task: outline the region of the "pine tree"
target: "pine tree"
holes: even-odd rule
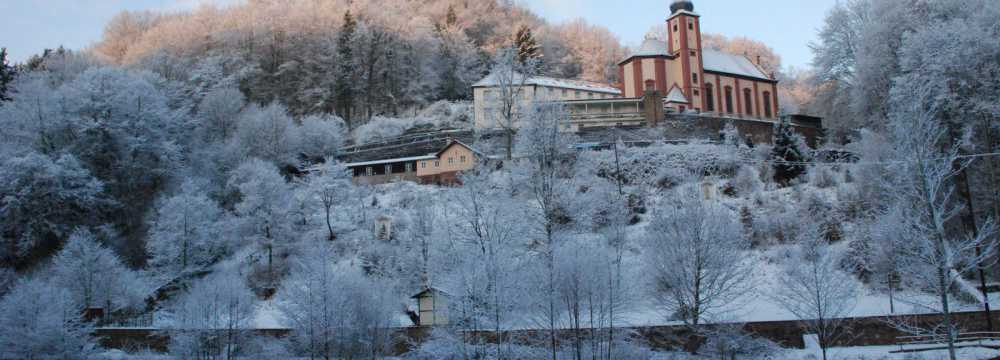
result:
[[[339,114],[346,122],[352,130],[354,126],[351,115],[354,104],[354,87],[352,74],[354,70],[354,58],[352,44],[357,28],[357,23],[349,9],[344,16],[344,23],[338,38],[337,43],[339,62],[339,69],[335,85],[337,96],[337,110]]]
[[[515,46],[517,49],[517,61],[523,64],[531,59],[539,59],[543,56],[540,47],[537,43],[530,28],[526,25],[522,25],[517,31],[515,37]]]
[[[780,122],[775,129],[775,138],[771,156],[772,166],[774,169],[774,180],[780,184],[785,184],[801,175],[805,172],[805,166],[801,163],[805,160],[798,136],[794,133],[790,124],[786,122]]]
[[[456,26],[458,22],[457,14],[456,13],[453,5],[449,5],[447,14],[446,15],[445,25],[450,28]]]
[[[11,66],[9,64],[7,57],[7,48],[0,48],[0,106],[3,102],[13,100],[10,96],[12,92],[10,88],[15,76],[15,69]]]
[[[460,64],[458,57],[455,38],[459,35],[457,27],[457,16],[453,6],[449,6],[447,14],[444,23],[439,23],[435,25],[436,29],[436,35],[440,41],[439,49],[441,62],[440,67],[440,78],[438,88],[439,96],[444,99],[449,100],[461,100],[466,92],[458,73]]]

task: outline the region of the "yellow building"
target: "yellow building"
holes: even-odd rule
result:
[[[619,74],[623,84],[622,90],[625,97],[639,97],[649,90],[654,90],[667,97],[666,106],[681,112],[691,110],[718,114],[722,116],[773,119],[778,119],[777,80],[745,57],[702,48],[700,17],[694,10],[693,1],[675,0],[671,6],[671,14],[667,21],[667,42],[647,38],[639,48],[619,63]]]
[[[426,184],[454,184],[459,182],[458,174],[463,171],[473,169],[481,156],[478,152],[466,144],[456,140],[448,140],[444,146],[433,152],[429,153],[423,148],[416,146],[407,146],[408,154],[393,154],[396,156],[381,157],[377,156],[371,159],[346,163],[346,167],[351,170],[355,182],[362,184],[378,184],[399,181],[411,181]],[[383,152],[374,152],[378,155]]]
[[[511,91],[523,101],[556,101],[563,102],[576,101],[580,102],[589,101],[598,102],[603,99],[621,98],[621,91],[610,85],[579,80],[560,79],[540,76],[535,76],[519,81],[519,86]],[[499,129],[501,125],[498,116],[499,97],[498,82],[492,74],[472,85],[473,87],[475,129]]]

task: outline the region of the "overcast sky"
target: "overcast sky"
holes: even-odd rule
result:
[[[173,11],[192,8],[202,3],[232,3],[240,0],[0,0],[0,14],[4,14],[0,26],[0,47],[8,47],[12,61],[19,62],[44,49],[63,45],[72,49],[81,49],[99,39],[105,23],[121,10],[135,10],[152,9]],[[786,66],[805,67],[812,60],[807,44],[813,40],[824,15],[837,0],[772,0],[758,1],[736,0],[694,0],[696,11],[702,15],[703,31],[733,36],[745,36],[763,41],[775,49]],[[605,26],[618,35],[621,41],[628,46],[637,46],[649,28],[664,21],[668,14],[669,0],[519,0],[551,22],[559,22],[581,17],[592,23]]]

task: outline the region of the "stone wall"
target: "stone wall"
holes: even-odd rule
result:
[[[909,335],[893,327],[892,322],[904,322],[910,326],[928,328],[941,322],[940,314],[885,317],[864,317],[845,319],[843,333],[850,334],[839,339],[836,346],[875,346],[894,345],[896,337]],[[94,333],[103,347],[131,351],[149,350],[165,352],[169,343],[170,330],[124,328],[120,329],[97,329]],[[687,325],[616,328],[616,332],[630,333],[633,338],[643,341],[656,349],[683,349],[699,345],[703,341]],[[767,321],[730,324],[724,326],[739,326],[745,332],[771,341],[786,348],[804,348],[805,323],[801,321]],[[430,336],[432,327],[406,327],[394,329],[394,340],[391,346],[391,355],[399,355],[408,351],[411,347],[424,341]],[[984,312],[957,312],[952,316],[962,332],[987,331]],[[517,330],[503,333],[506,341],[524,344],[531,344],[539,339],[547,338],[547,330]],[[251,331],[251,335],[283,338],[292,334],[290,329],[261,329]],[[496,334],[488,332],[466,334],[488,342],[495,341]],[[570,339],[576,334],[571,330],[560,330],[557,335],[561,339]],[[995,311],[991,314],[994,324],[1000,324],[1000,311]],[[702,325],[701,329],[711,329],[721,325]],[[586,336],[590,331],[583,330]]]
[[[720,140],[720,135],[727,123],[732,123],[744,138],[748,138],[755,144],[771,144],[773,140],[774,122],[756,119],[730,118],[724,118],[701,115],[691,115],[667,114],[664,121],[658,126],[663,129],[664,139],[671,140],[701,139]],[[807,142],[811,147],[816,148],[820,143],[823,136],[823,130],[817,127],[801,125],[792,123],[793,129],[798,133],[804,136]]]

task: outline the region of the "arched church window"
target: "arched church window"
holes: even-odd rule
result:
[[[770,118],[772,117],[771,94],[771,93],[767,91],[763,91],[764,105],[764,109],[765,117]]]
[[[705,86],[706,110],[710,112],[715,111],[714,95],[713,90],[713,86],[710,84],[706,84]]]
[[[745,114],[748,115],[753,115],[752,93],[750,89],[745,89],[743,90],[744,94],[744,100]]]
[[[724,94],[725,106],[726,112],[732,114],[733,112],[733,88],[727,85],[724,89]]]

